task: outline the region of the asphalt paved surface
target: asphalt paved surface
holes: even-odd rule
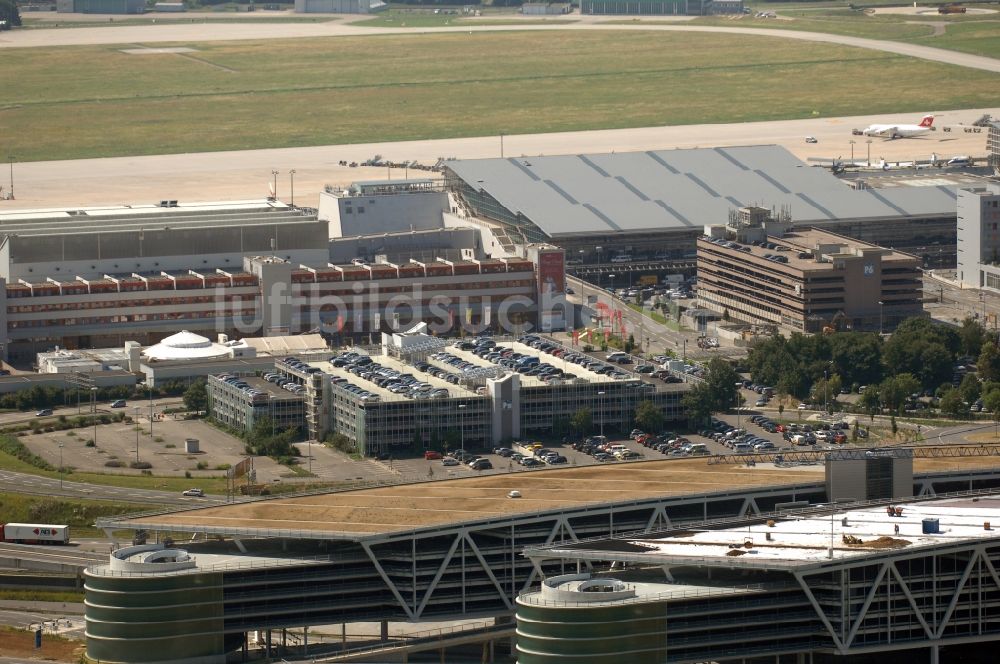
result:
[[[213,505],[225,502],[224,498],[208,496],[202,498],[181,496],[176,492],[90,484],[3,470],[0,470],[0,481],[5,491],[54,497],[81,498],[129,503],[148,503],[160,505],[187,506]]]

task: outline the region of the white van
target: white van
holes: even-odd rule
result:
[[[752,452],[753,450],[750,444],[746,443],[737,443],[733,448],[733,452],[736,454],[747,454]]]

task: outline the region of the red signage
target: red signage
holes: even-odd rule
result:
[[[539,285],[539,291],[544,294],[561,294],[565,292],[565,268],[563,251],[539,253],[538,275]]]

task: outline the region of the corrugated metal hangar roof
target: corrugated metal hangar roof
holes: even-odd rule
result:
[[[449,161],[446,166],[471,186],[483,190],[512,212],[521,213],[550,236],[698,228],[707,223],[724,223],[729,210],[746,205],[780,208],[787,205],[795,223],[816,223],[845,219],[872,219],[955,214],[954,187],[925,187],[855,190],[825,169],[809,166],[778,145],[573,155]]]

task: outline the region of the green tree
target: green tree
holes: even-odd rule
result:
[[[874,422],[874,416],[881,410],[881,400],[878,386],[873,385],[868,387],[861,395],[858,403],[866,413],[870,416],[870,420]]]
[[[977,371],[979,376],[982,381],[1000,381],[1000,350],[998,350],[997,345],[990,340],[982,344],[980,353],[977,362]]]
[[[583,436],[587,435],[593,430],[593,415],[590,408],[583,407],[576,410],[570,420],[570,425],[574,431]]]
[[[658,433],[662,430],[664,422],[664,416],[661,410],[651,401],[645,400],[640,403],[637,408],[635,414],[635,419],[637,427],[646,432],[654,433]]]
[[[205,380],[199,379],[189,386],[183,395],[183,401],[187,409],[193,411],[207,411],[209,407],[209,402]]]
[[[713,412],[708,386],[703,383],[698,383],[682,397],[681,404],[688,418],[688,422],[691,428],[699,428],[707,426]]]
[[[903,321],[883,347],[883,362],[889,372],[893,374],[909,373],[917,378],[921,385],[928,387],[938,385],[951,378],[953,363],[960,345],[958,332],[924,318],[914,318]]]
[[[951,389],[944,394],[941,398],[939,406],[942,413],[958,418],[967,415],[967,409],[961,395],[960,391],[956,389]]]
[[[819,403],[828,404],[832,407],[836,400],[842,386],[841,378],[835,374],[826,378],[822,378],[815,382],[811,391],[811,399],[813,403]]]
[[[959,328],[958,333],[960,341],[960,352],[964,355],[978,357],[981,351],[982,346],[986,339],[986,333],[984,327],[977,321],[970,317],[966,317]]]
[[[877,384],[884,378],[884,370],[882,364],[882,339],[875,333],[842,332],[828,335],[830,353],[828,358],[833,362],[835,373],[842,378],[843,384]]]
[[[912,375],[904,373],[885,379],[879,387],[879,395],[883,406],[890,409],[893,413],[898,414],[908,396],[920,390],[920,382]]]
[[[958,389],[964,401],[971,404],[981,397],[981,384],[980,379],[974,374],[970,373],[965,375]]]
[[[635,347],[635,341],[634,334],[630,333],[624,345],[623,351],[630,354]]]
[[[710,360],[706,366],[704,381],[707,388],[712,412],[718,412],[726,410],[737,405],[736,397],[738,393],[735,386],[738,378],[736,371],[728,362],[717,357]]]
[[[983,398],[983,405],[985,409],[991,412],[995,427],[995,437],[997,434],[997,429],[1000,424],[1000,388],[996,388],[984,393]]]

